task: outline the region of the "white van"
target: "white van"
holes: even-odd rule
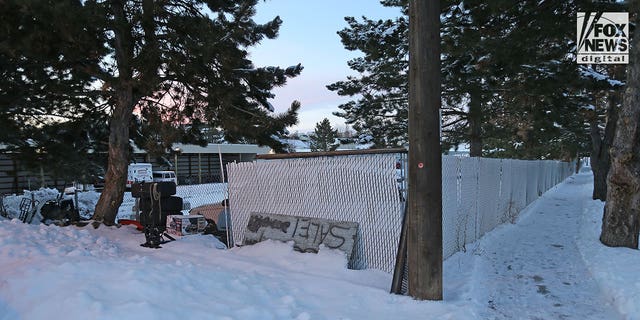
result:
[[[156,182],[164,182],[171,181],[178,185],[177,177],[176,176],[174,171],[157,171],[153,172],[153,181]]]
[[[151,163],[135,163],[133,164],[129,164],[128,169],[128,175],[127,179],[126,188],[131,188],[132,183],[141,182],[153,182],[152,167]]]

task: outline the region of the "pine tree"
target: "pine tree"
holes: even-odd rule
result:
[[[442,50],[443,145],[445,149],[464,143],[469,143],[472,156],[494,156],[524,158],[548,158],[567,159],[576,156],[577,152],[588,150],[588,133],[582,117],[577,116],[585,102],[580,71],[571,56],[575,34],[575,22],[568,18],[576,16],[577,11],[593,9],[594,3],[584,0],[558,2],[522,1],[517,2],[501,1],[446,1],[441,16]],[[346,18],[349,27],[339,32],[346,49],[363,51],[364,57],[351,60],[349,66],[360,73],[360,77],[353,77],[327,86],[339,94],[359,98],[339,106],[343,111],[336,114],[345,118],[360,133],[372,135],[377,146],[396,145],[405,141],[406,125],[407,31],[406,0],[381,1],[383,5],[402,7],[403,16],[393,20],[375,21],[364,18],[360,21],[350,17]]]
[[[348,102],[339,107],[345,111],[335,114],[347,119],[359,133],[373,136],[377,147],[406,145],[408,54],[408,31],[407,1],[397,0],[393,1],[381,1],[383,5],[400,7],[403,16],[393,20],[375,21],[364,18],[362,23],[351,17],[345,18],[350,27],[338,32],[346,49],[363,51],[365,57],[351,60],[349,66],[362,74],[360,78],[351,77],[344,81],[332,84],[327,87],[341,95],[362,96],[357,100]],[[490,81],[495,79],[496,72],[489,61],[491,50],[498,48],[496,39],[487,31],[499,29],[496,6],[472,3],[473,10],[455,1],[449,1],[443,6],[442,19],[442,39],[443,55],[442,68],[443,90],[443,144],[446,149],[464,142],[470,143],[472,156],[480,156],[482,152],[482,124],[487,121],[481,109],[494,95],[489,89]]]
[[[352,59],[348,63],[350,68],[361,74],[358,78],[349,76],[346,81],[340,81],[326,86],[330,90],[335,91],[340,95],[358,98],[338,106],[342,111],[335,114],[346,119],[346,123],[352,126],[360,136],[367,136],[373,138],[374,147],[384,147],[401,146],[407,143],[407,107],[408,33],[408,20],[405,15],[395,19],[381,20],[371,20],[364,17],[362,22],[352,17],[345,17],[348,27],[338,32],[345,49],[352,51],[360,50],[365,56]],[[406,13],[406,1],[381,1],[386,6],[401,6]]]
[[[578,67],[571,55],[575,34],[575,23],[565,17],[575,17],[580,8],[591,4],[585,1],[543,2],[524,1],[503,9],[507,22],[511,23],[511,30],[502,43],[512,45],[506,50],[497,50],[493,61],[502,64],[501,78],[491,88],[494,92],[491,103],[487,109],[488,113],[492,115],[490,125],[486,126],[487,136],[491,138],[488,144],[491,155],[533,159],[568,159],[576,156],[578,149],[584,150],[588,142],[588,135],[582,118],[578,116],[584,101],[579,93],[583,90]]]
[[[19,146],[13,145],[11,156],[15,158],[22,169],[35,173],[42,172],[54,180],[61,180],[67,182],[94,183],[102,179],[105,173],[107,144],[105,142],[108,136],[108,126],[106,114],[91,114],[92,118],[51,124],[39,127],[23,127],[21,134],[28,138]]]
[[[272,115],[273,108],[266,99],[274,97],[270,89],[285,84],[288,78],[298,75],[303,68],[298,64],[287,68],[271,67],[256,67],[248,58],[247,48],[257,44],[264,39],[276,37],[281,21],[278,17],[262,25],[253,22],[257,0],[230,1],[174,0],[156,1],[152,0],[128,1],[65,0],[52,2],[43,0],[29,1],[10,0],[0,2],[0,56],[2,73],[11,79],[0,83],[10,89],[10,94],[3,96],[3,118],[10,119],[23,115],[34,124],[52,114],[70,121],[85,113],[101,112],[101,106],[109,113],[108,160],[104,189],[95,210],[94,220],[113,224],[124,193],[134,111],[140,112],[143,124],[171,123],[177,129],[179,124],[193,123],[196,128],[202,123],[224,130],[226,141],[249,141],[279,149],[283,146],[276,137],[285,132],[285,128],[296,123],[300,103],[294,102],[284,114]]]
[[[581,67],[585,80],[585,91],[589,92],[590,104],[584,108],[583,115],[589,126],[589,132],[591,140],[590,163],[594,178],[594,184],[592,198],[606,201],[607,185],[606,180],[610,165],[610,157],[609,150],[612,144],[617,122],[618,113],[622,100],[622,93],[625,83],[621,81],[625,71],[625,65],[594,65]]]
[[[594,177],[594,182],[592,198],[606,201],[607,191],[607,177],[610,167],[610,149],[612,145],[618,117],[618,113],[622,103],[622,94],[624,90],[626,65],[581,65],[579,69],[583,81],[582,90],[579,94],[583,95],[586,107],[583,112],[585,120],[588,124],[591,141],[590,162]],[[581,10],[586,11],[613,12],[628,11],[628,3],[616,2],[599,2],[594,10]]]
[[[565,17],[575,17],[578,10],[589,10],[590,1],[575,1],[551,2],[522,1],[518,2],[497,2],[465,1],[463,5],[452,6],[446,17],[445,47],[444,72],[447,93],[444,97],[448,104],[467,102],[468,108],[465,113],[453,118],[458,123],[454,130],[454,140],[469,141],[472,155],[480,152],[486,156],[534,159],[568,159],[576,157],[578,152],[588,150],[588,135],[579,111],[585,102],[582,88],[586,82],[581,79],[579,69],[570,53],[574,50],[575,23]]]
[[[98,141],[105,141],[104,128],[105,110],[97,93],[89,88],[93,80],[90,75],[72,70],[63,59],[77,60],[90,59],[91,53],[86,47],[76,44],[83,39],[70,37],[71,26],[56,17],[76,13],[80,4],[70,1],[50,3],[3,1],[0,6],[0,120],[3,124],[0,130],[0,140],[5,146],[3,152],[17,160],[23,169],[38,172],[43,171],[54,179],[71,180],[90,182],[103,173],[100,168],[107,162],[101,157],[107,145]],[[78,23],[87,23],[86,34],[93,32],[90,21],[79,18]]]
[[[611,150],[611,167],[607,179],[607,194],[600,241],[607,246],[622,247],[627,247],[638,250],[640,231],[640,157],[639,153],[640,147],[640,46],[630,46],[627,79],[627,87],[624,93],[624,101],[622,107],[619,111],[615,133]],[[631,4],[631,22],[638,20],[637,16],[640,9],[640,4],[636,2]],[[635,40],[640,39],[640,29],[635,28],[634,35]]]
[[[330,121],[326,117],[320,122],[316,123],[316,126],[314,130],[314,133],[310,134],[310,145],[311,151],[315,152],[320,151],[333,151],[337,149],[340,144],[335,142],[338,135],[338,130],[332,128]]]

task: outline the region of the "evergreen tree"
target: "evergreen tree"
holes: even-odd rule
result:
[[[574,50],[575,24],[566,17],[575,17],[580,7],[590,3],[583,1],[545,2],[524,1],[510,7],[503,7],[506,20],[511,26],[510,31],[502,44],[510,44],[509,50],[495,50],[490,62],[502,64],[499,80],[490,89],[494,91],[491,102],[486,110],[492,117],[485,131],[490,140],[488,144],[489,155],[530,159],[568,159],[576,156],[578,149],[584,149],[588,142],[588,136],[583,120],[579,115],[580,109],[584,102],[576,92],[583,84],[580,80],[579,69],[570,53]],[[509,28],[504,23],[500,28]]]
[[[315,152],[320,151],[333,151],[337,149],[340,144],[335,142],[338,135],[338,129],[333,129],[329,120],[326,118],[317,123],[315,128],[314,133],[310,134],[310,145],[311,151]]]
[[[585,105],[584,80],[571,54],[575,47],[575,15],[580,10],[588,11],[597,5],[585,0],[559,2],[521,1],[515,3],[508,1],[446,1],[441,15],[442,29],[442,93],[443,145],[445,149],[463,143],[469,143],[472,156],[494,156],[532,159],[537,158],[569,159],[580,151],[589,150],[588,132],[579,111]],[[343,111],[336,114],[347,119],[358,132],[372,135],[377,146],[395,145],[406,138],[406,79],[408,74],[406,44],[407,21],[405,0],[381,1],[383,5],[400,7],[405,16],[392,20],[374,21],[364,18],[361,22],[347,16],[349,27],[338,32],[346,49],[363,51],[364,57],[349,61],[350,67],[360,73],[360,77],[353,77],[327,86],[339,94],[359,98],[339,106]]]
[[[639,154],[640,146],[640,46],[632,45],[629,51],[629,62],[627,76],[627,87],[624,93],[623,104],[619,112],[611,150],[611,167],[607,179],[607,194],[603,217],[602,229],[600,241],[607,246],[624,247],[639,249],[640,223],[640,158]],[[640,5],[636,0],[631,6],[630,22],[632,26],[637,23],[640,10]],[[633,33],[634,39],[640,39],[640,29],[636,27]]]
[[[100,167],[106,163],[101,155],[106,149],[104,130],[105,109],[96,91],[89,89],[93,78],[85,73],[76,73],[67,66],[62,57],[74,60],[89,59],[90,50],[76,43],[84,39],[70,39],[68,22],[55,19],[77,10],[78,4],[70,1],[40,4],[30,2],[4,1],[0,3],[0,121],[4,124],[0,129],[0,140],[5,146],[3,152],[19,161],[21,168],[36,173],[41,171],[57,180],[91,182],[102,173]],[[81,20],[77,23],[87,23],[86,37],[94,31],[89,20]],[[65,47],[58,49],[61,43],[65,43]]]
[[[335,114],[346,119],[346,123],[352,126],[360,136],[367,136],[373,138],[374,147],[384,147],[401,146],[407,143],[407,104],[408,93],[407,89],[408,51],[408,20],[406,16],[406,1],[382,1],[383,6],[399,6],[403,8],[404,15],[395,19],[381,20],[371,20],[364,17],[362,22],[352,17],[345,17],[349,27],[338,32],[342,42],[346,49],[351,51],[360,50],[365,56],[352,59],[348,63],[350,68],[360,73],[360,78],[349,76],[346,81],[341,81],[328,85],[327,88],[343,96],[357,97],[358,98],[338,106],[342,111]]]
[[[103,106],[109,115],[108,160],[104,189],[95,210],[94,220],[113,224],[124,193],[134,110],[141,113],[141,121],[151,128],[160,123],[171,123],[175,130],[181,130],[179,124],[192,123],[195,130],[203,123],[223,130],[227,141],[250,141],[279,149],[283,146],[276,137],[285,132],[285,128],[296,123],[299,103],[294,102],[284,114],[272,115],[273,107],[266,101],[273,96],[271,89],[285,84],[287,79],[300,74],[302,67],[297,65],[284,69],[277,67],[256,67],[248,58],[247,48],[257,44],[263,39],[276,37],[281,21],[278,17],[264,24],[253,22],[257,0],[229,1],[178,0],[104,1],[89,0],[33,1],[8,0],[0,2],[0,73],[10,79],[3,81],[2,118],[17,127],[25,121],[35,124],[50,121],[52,115],[70,122],[80,115],[99,112]],[[187,136],[198,132],[183,130]],[[11,135],[5,134],[4,139],[12,139]]]
[[[106,114],[92,114],[93,118],[49,124],[45,126],[37,127],[22,127],[22,134],[27,137],[23,144],[12,146],[10,156],[15,158],[22,169],[35,173],[42,172],[53,179],[68,182],[95,183],[104,177],[105,172],[108,131],[108,126]]]
[[[589,134],[591,139],[590,164],[594,177],[593,199],[606,200],[607,188],[606,178],[609,170],[610,162],[609,150],[613,142],[613,138],[616,128],[618,113],[622,100],[622,91],[624,87],[623,77],[626,69],[624,65],[595,65],[581,67],[582,73],[585,79],[584,91],[589,93],[589,104],[583,109],[583,116],[589,127]]]

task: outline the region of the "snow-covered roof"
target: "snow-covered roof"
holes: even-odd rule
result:
[[[204,147],[198,145],[177,143],[172,145],[172,150],[179,150],[183,154],[209,154],[214,153],[233,154],[237,154],[241,153],[246,154],[267,154],[272,152],[272,149],[268,147],[260,146],[253,144],[216,144],[210,143]],[[134,153],[141,154],[147,153],[145,151],[134,146]]]

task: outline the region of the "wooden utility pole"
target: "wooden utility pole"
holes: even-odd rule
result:
[[[439,1],[410,0],[409,7],[409,41],[409,148],[408,225],[407,261],[408,265],[408,285],[409,295],[419,300],[442,300],[443,295],[442,278],[442,171],[440,139],[440,119],[439,110],[441,105],[440,84],[440,12]]]

